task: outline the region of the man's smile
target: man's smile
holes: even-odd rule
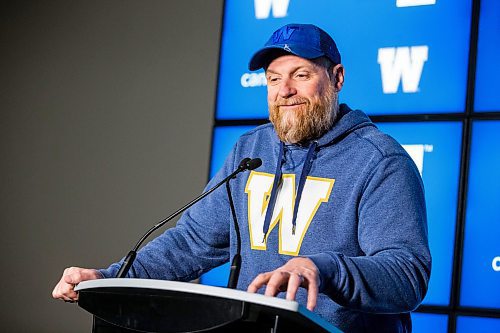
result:
[[[283,104],[279,105],[280,109],[284,110],[293,109],[301,106],[307,104],[304,102],[299,102],[301,103],[297,103]]]

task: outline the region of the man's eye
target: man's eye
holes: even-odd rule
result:
[[[305,79],[309,77],[308,73],[298,73],[297,72],[296,77],[300,79]]]
[[[273,83],[275,83],[279,81],[279,77],[268,77],[268,82]]]

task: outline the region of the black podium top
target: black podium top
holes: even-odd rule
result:
[[[248,332],[342,332],[329,323],[297,302],[236,290],[190,283],[145,279],[99,279],[80,283],[75,289],[79,294],[79,306],[93,314],[97,318],[114,326],[114,329],[103,330],[99,332]],[[95,327],[94,332],[98,333]]]

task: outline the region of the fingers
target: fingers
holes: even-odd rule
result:
[[[308,290],[307,295],[307,308],[312,311],[317,303],[317,298],[319,290],[319,271],[315,264],[309,258],[296,257],[287,262],[288,263],[273,271],[259,274],[252,282],[246,291],[254,293],[266,285],[265,296],[275,296],[280,292],[286,291],[286,300],[295,300],[299,286]]]
[[[96,271],[92,269],[86,269],[75,267],[71,267],[73,268],[66,269],[64,275],[63,274],[64,280],[65,282],[69,284],[77,284],[83,281],[95,279],[97,278],[96,273]]]
[[[91,269],[87,269],[76,267],[72,267],[64,270],[63,274],[60,280],[55,287],[52,293],[52,297],[56,299],[60,299],[69,302],[74,302],[78,300],[78,293],[74,291],[75,286],[79,283],[83,281],[95,279],[102,277],[96,270]]]
[[[64,273],[61,279],[57,284],[54,289],[52,293],[52,297],[56,299],[60,299],[69,302],[73,301],[77,301],[78,297],[77,293],[74,290],[75,284],[67,283],[65,279]]]
[[[251,293],[255,293],[262,287],[266,284],[270,277],[272,273],[273,272],[269,272],[265,273],[262,273],[257,276],[251,283],[246,290]]]
[[[313,274],[306,274],[307,278],[306,279],[308,285],[307,290],[308,290],[307,305],[307,309],[311,311],[316,307],[317,302],[317,298],[319,291],[319,275]]]
[[[291,274],[290,275],[288,282],[286,298],[288,300],[295,300],[296,294],[298,290],[299,287],[303,285],[304,281],[304,280],[303,276],[299,273],[295,272]]]
[[[317,302],[317,298],[319,291],[319,284],[320,282],[319,271],[312,261],[310,259],[306,259],[310,261],[311,266],[304,267],[302,271],[303,280],[303,284],[308,291],[307,304],[307,309],[312,311],[316,306]]]
[[[268,296],[276,296],[280,292],[286,291],[290,291],[291,286],[296,285],[295,290],[300,286],[301,282],[301,278],[298,273],[290,272],[281,269],[277,269],[276,271],[259,274],[252,282],[246,291],[254,293],[264,286],[266,286],[265,295]],[[293,292],[290,299],[293,300],[296,293]]]
[[[59,282],[54,289],[52,293],[52,297],[56,299],[60,299],[65,301],[68,302],[74,302],[78,300],[78,295],[74,290],[75,285],[70,285],[68,284]]]
[[[269,279],[266,284],[267,284],[266,290],[265,291],[265,295],[268,296],[275,296],[280,292],[287,290],[287,285],[289,278],[290,273],[286,271],[278,270],[276,270],[271,274]]]

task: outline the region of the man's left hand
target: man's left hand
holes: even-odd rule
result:
[[[248,287],[247,291],[253,293],[265,285],[267,285],[265,292],[265,296],[275,296],[280,292],[286,291],[286,300],[294,300],[299,286],[308,289],[307,304],[307,309],[312,311],[316,306],[319,287],[320,282],[319,271],[317,267],[311,259],[303,257],[295,257],[290,260],[284,265],[277,269],[271,272],[262,273],[257,276]]]

